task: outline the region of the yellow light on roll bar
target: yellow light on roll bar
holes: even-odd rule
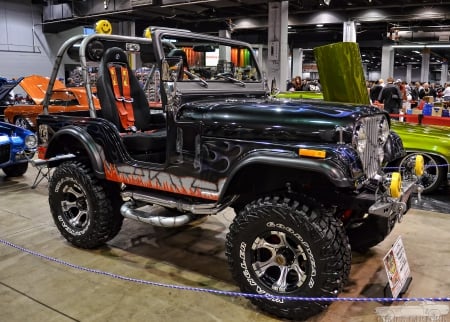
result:
[[[322,158],[322,159],[326,157],[326,151],[322,150],[304,149],[299,149],[299,150],[298,154],[301,156],[317,158]]]
[[[95,23],[95,32],[99,34],[111,34],[112,32],[112,26],[110,22],[107,20],[103,19],[98,21]]]
[[[146,38],[150,39],[152,38],[151,35],[150,27],[148,27],[144,30],[143,35],[143,37]]]

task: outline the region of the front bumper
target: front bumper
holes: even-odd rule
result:
[[[410,206],[410,199],[412,193],[416,193],[420,194],[424,188],[416,182],[403,182],[402,185],[402,192],[400,198],[384,197],[377,201],[370,207],[368,211],[369,215],[379,216],[379,217],[391,219],[396,219],[400,222],[404,214],[409,210]]]
[[[401,222],[402,218],[411,207],[411,198],[413,193],[417,193],[420,199],[420,194],[424,188],[418,183],[418,179],[416,182],[407,181],[402,183],[401,192],[400,197],[396,198],[384,195],[378,196],[377,193],[361,193],[357,198],[360,202],[369,203],[371,204],[363,220],[366,222],[370,222],[370,224],[379,236],[380,241],[384,239],[392,230],[397,222]]]

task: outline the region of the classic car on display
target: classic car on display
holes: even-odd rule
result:
[[[20,99],[7,106],[4,110],[4,115],[5,121],[18,126],[35,131],[36,129],[36,118],[43,111],[42,104],[47,87],[49,82],[49,78],[37,75],[30,75],[22,79],[17,83],[23,90],[26,94]],[[85,89],[82,87],[66,87],[60,80],[56,80],[53,89],[53,93],[49,101],[48,109],[48,113],[71,113],[74,115],[88,115],[88,102]],[[93,97],[95,107],[98,109],[100,105],[97,98]]]
[[[73,45],[79,50],[84,79],[88,79],[87,66],[98,66],[97,93],[101,106],[100,116],[91,97],[91,84],[85,80],[90,117],[81,117],[63,113],[49,114],[52,88],[60,66],[54,67],[43,103],[43,113],[38,116],[39,158],[48,160],[53,169],[48,194],[51,214],[60,233],[73,245],[84,248],[100,247],[119,233],[124,217],[167,228],[183,226],[207,215],[214,215],[231,206],[236,214],[225,240],[225,252],[232,275],[243,292],[258,295],[249,299],[263,310],[282,318],[305,319],[324,310],[331,303],[319,301],[290,301],[282,297],[337,297],[347,281],[351,268],[351,249],[366,249],[381,242],[409,209],[410,195],[421,187],[417,184],[423,170],[420,156],[415,159],[414,173],[385,174],[381,165],[405,155],[400,138],[390,130],[389,115],[375,107],[314,101],[305,102],[284,102],[271,98],[251,45],[239,41],[181,30],[153,27],[146,30],[144,38],[101,34],[74,36],[66,41],[58,54],[57,63]],[[153,100],[160,100],[161,113],[150,113],[147,95],[127,62],[131,54],[149,71],[146,77],[151,80]],[[155,212],[150,205],[169,210]]]
[[[448,184],[450,165],[450,127],[438,126],[429,126],[396,121],[392,121],[392,128],[402,139],[404,147],[408,154],[400,159],[389,163],[387,166],[394,170],[404,171],[405,167],[412,166],[417,155],[421,155],[424,159],[425,166],[423,175],[421,180],[421,184],[424,190],[423,193],[432,193],[442,186]]]
[[[7,176],[15,177],[23,175],[28,170],[29,159],[33,158],[37,145],[37,138],[35,134],[30,131],[4,122],[0,122],[0,167]]]

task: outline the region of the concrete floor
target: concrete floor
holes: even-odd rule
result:
[[[30,188],[36,172],[33,167],[21,178],[7,178],[0,173],[0,285],[0,321],[201,321],[279,321],[260,311],[246,299],[156,286],[128,281],[69,267],[25,252],[4,243],[9,242],[39,253],[76,265],[142,280],[168,284],[232,291],[239,291],[228,271],[224,250],[224,239],[234,214],[229,209],[197,225],[176,229],[163,229],[126,219],[119,235],[104,247],[93,251],[83,250],[73,247],[62,238],[53,223],[49,210],[47,196],[47,182],[43,182],[34,190]],[[349,283],[340,297],[384,297],[383,290],[387,282],[382,259],[398,236],[402,237],[411,270],[412,282],[404,297],[450,297],[450,214],[412,209],[386,240],[364,255],[353,253],[353,263]],[[339,302],[331,305],[326,312],[308,320],[313,322],[338,321],[383,321],[376,313],[377,308],[394,306],[409,309],[420,307],[422,302],[398,303],[388,306],[378,302]],[[449,321],[448,302],[439,302],[447,313],[439,321]],[[403,321],[433,321],[428,319],[416,320],[412,317]]]

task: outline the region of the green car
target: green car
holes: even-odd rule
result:
[[[403,142],[407,155],[401,159],[389,165],[394,167],[398,166],[402,169],[412,166],[415,159],[416,155],[421,154],[425,162],[425,172],[421,183],[424,188],[424,193],[431,193],[447,182],[447,177],[449,173],[450,149],[450,127],[440,126],[429,126],[410,123],[404,123],[393,120],[391,129],[398,133]]]
[[[430,193],[438,189],[441,185],[446,183],[450,168],[449,166],[450,156],[450,127],[438,126],[421,125],[410,123],[405,123],[392,120],[392,125],[391,129],[398,133],[402,140],[407,154],[406,156],[387,165],[387,167],[397,171],[399,166],[402,173],[404,168],[413,165],[417,154],[423,155],[425,163],[425,172],[423,176],[422,183],[424,189],[423,193]],[[278,99],[323,99],[322,93],[318,92],[281,92],[273,96]]]
[[[283,98],[292,99],[323,99],[323,95],[321,92],[305,91],[294,91],[290,92],[280,92],[274,96],[281,99]]]

